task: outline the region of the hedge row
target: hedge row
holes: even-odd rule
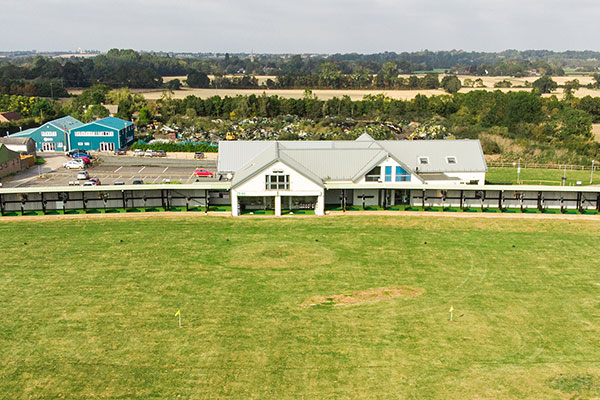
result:
[[[167,152],[206,152],[204,153],[213,152],[218,152],[218,147],[205,144],[194,144],[190,143],[186,144],[170,143],[155,143],[149,144],[145,143],[135,142],[130,149],[133,150],[139,149],[144,150],[161,150]]]

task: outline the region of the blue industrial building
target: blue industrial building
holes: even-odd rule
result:
[[[132,144],[134,140],[134,126],[131,122],[114,117],[107,117],[102,119],[78,126],[71,129],[69,133],[70,149],[80,149],[96,151],[114,151],[118,149],[126,147]]]
[[[134,126],[131,122],[114,117],[108,117],[85,124],[70,116],[66,116],[46,123],[38,128],[32,128],[9,136],[12,137],[31,137],[36,143],[36,151],[52,151],[66,152],[72,149],[79,149],[95,151],[112,151],[132,145],[134,139]]]
[[[10,137],[31,137],[36,143],[36,151],[40,152],[49,151],[55,151],[66,152],[70,148],[69,143],[69,132],[73,129],[84,125],[82,122],[70,116],[66,116],[46,123],[39,127],[30,129],[10,135]]]

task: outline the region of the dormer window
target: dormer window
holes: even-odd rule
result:
[[[420,166],[421,165],[428,165],[429,163],[429,157],[425,157],[421,156],[419,157],[418,157]]]
[[[454,156],[447,156],[446,159],[448,164],[456,164],[457,162],[457,158]]]

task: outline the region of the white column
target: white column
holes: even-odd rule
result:
[[[325,205],[324,197],[324,193],[322,192],[317,196],[317,200],[315,206],[315,214],[321,216],[325,215],[324,214],[324,203]]]
[[[275,208],[275,216],[281,216],[281,197],[278,193],[274,198]]]
[[[230,191],[231,201],[231,210],[232,216],[239,216],[238,207],[238,200],[237,191],[233,190]]]

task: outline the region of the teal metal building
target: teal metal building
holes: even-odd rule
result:
[[[29,129],[8,136],[11,137],[31,137],[36,143],[36,152],[52,151],[65,152],[70,149],[69,132],[73,129],[84,125],[82,122],[70,116],[66,116],[46,123],[39,127]]]
[[[132,144],[134,140],[134,124],[131,122],[114,117],[107,117],[102,119],[78,126],[70,129],[69,134],[70,149],[79,149],[97,151],[114,151],[118,149],[126,147]]]

